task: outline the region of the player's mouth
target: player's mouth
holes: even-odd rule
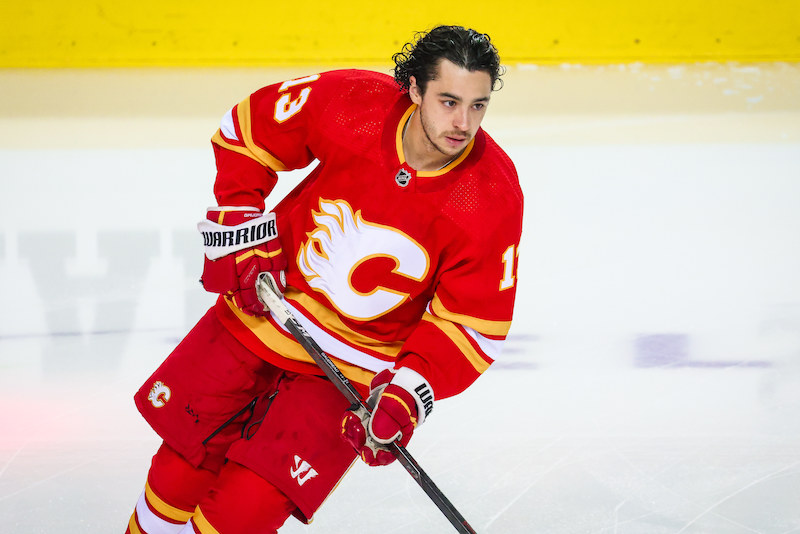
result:
[[[452,147],[459,147],[464,144],[465,144],[469,137],[462,135],[445,135],[444,137],[447,144]]]

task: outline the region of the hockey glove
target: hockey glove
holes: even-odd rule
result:
[[[258,299],[255,286],[259,272],[269,272],[274,279],[281,294],[286,288],[284,269],[288,266],[278,238],[275,213],[262,214],[259,209],[247,207],[218,207],[208,209],[207,219],[198,223],[198,229],[203,236],[205,248],[205,260],[201,283],[207,291],[229,296],[237,307],[249,315],[264,316],[269,313]]]
[[[372,407],[372,415],[360,407],[350,409],[345,413],[342,423],[342,434],[345,440],[352,445],[366,463],[372,466],[387,465],[396,459],[386,446],[395,441],[402,446],[406,446],[411,438],[415,428],[422,423],[433,407],[433,396],[431,387],[423,377],[409,368],[401,368],[397,370],[383,370],[372,379],[370,395],[367,404]]]

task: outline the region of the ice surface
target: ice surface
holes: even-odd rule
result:
[[[417,434],[408,448],[478,532],[502,534],[786,534],[800,531],[800,214],[800,76],[796,65],[698,65],[511,69],[505,89],[496,95],[485,126],[516,161],[526,196],[525,233],[520,254],[519,296],[515,321],[503,358],[462,396],[437,403],[435,415]],[[193,226],[212,201],[213,162],[208,140],[225,108],[204,98],[198,79],[216,79],[233,103],[266,81],[241,72],[174,74],[90,73],[0,73],[4,92],[22,92],[0,112],[0,533],[94,533],[123,532],[159,441],[133,408],[132,394],[214,300],[197,286],[202,251]],[[307,527],[290,519],[282,533],[448,533],[454,530],[400,466],[374,469],[358,464]],[[48,79],[59,90],[79,88],[72,113],[45,97]],[[176,93],[192,86],[194,109],[154,101],[173,86]],[[136,91],[130,100],[102,101],[103,87]],[[39,107],[24,98],[26,86],[38,86]],[[284,192],[303,174],[298,172],[282,181]],[[257,73],[278,80],[285,73]],[[135,109],[114,107],[132,101]]]

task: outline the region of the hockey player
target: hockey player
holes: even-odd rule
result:
[[[164,441],[152,460],[144,490],[127,527],[131,534],[234,534],[275,533],[291,515],[307,523],[358,456],[371,465],[389,464],[394,458],[383,446],[395,440],[404,445],[430,415],[436,402],[467,389],[499,354],[512,319],[523,200],[513,162],[479,126],[502,71],[496,49],[486,35],[457,26],[442,26],[420,35],[396,54],[394,78],[365,70],[337,70],[263,87],[230,109],[212,140],[218,167],[214,191],[218,203],[198,226],[206,243],[202,285],[220,298],[134,396],[138,410]],[[254,284],[260,272],[272,274],[292,312],[365,397],[372,392],[376,401],[371,419],[362,422],[302,348],[257,299]],[[318,159],[315,169],[269,213],[264,213],[265,202],[281,171],[304,168]]]

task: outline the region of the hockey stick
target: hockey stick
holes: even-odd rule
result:
[[[259,299],[277,318],[303,347],[331,381],[350,403],[363,409],[369,414],[372,410],[362,399],[359,393],[331,359],[322,350],[294,316],[275,290],[274,282],[267,273],[261,273],[256,284],[256,288]],[[464,517],[457,510],[404,447],[394,442],[387,446],[389,450],[457,530],[460,534],[476,534]]]

